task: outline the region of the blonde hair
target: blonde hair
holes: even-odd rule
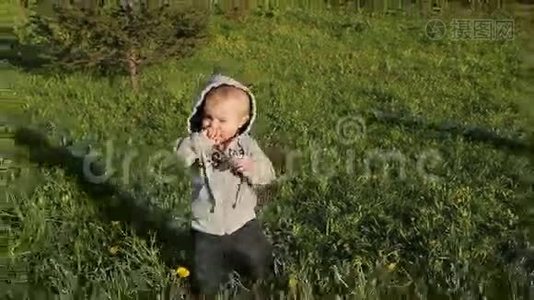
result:
[[[223,85],[212,89],[206,94],[205,98],[205,102],[218,103],[232,99],[238,100],[243,104],[238,107],[239,114],[244,117],[249,115],[251,110],[250,103],[248,93],[241,89],[233,86],[227,85]]]

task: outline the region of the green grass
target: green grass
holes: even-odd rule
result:
[[[477,41],[429,40],[424,33],[425,20],[401,17],[340,15],[277,11],[273,17],[251,16],[244,24],[218,18],[213,21],[211,41],[191,58],[145,69],[142,94],[135,96],[130,92],[127,79],[96,78],[83,74],[34,75],[19,71],[14,89],[27,104],[33,125],[42,127],[56,144],[65,133],[78,141],[91,139],[94,148],[105,151],[105,141],[112,141],[117,182],[138,198],[187,217],[190,192],[187,177],[167,185],[146,172],[148,157],[160,150],[170,151],[173,141],[186,134],[186,121],[202,81],[219,65],[235,78],[254,84],[259,113],[254,133],[281,171],[285,161],[274,153],[300,153],[294,168],[271,195],[271,201],[263,210],[260,217],[276,247],[277,278],[265,287],[269,292],[299,293],[301,299],[333,294],[356,295],[362,298],[394,297],[390,293],[433,298],[438,293],[456,296],[479,292],[494,300],[520,293],[522,270],[505,256],[524,246],[521,226],[522,204],[533,196],[523,181],[533,173],[529,159],[479,142],[468,141],[450,133],[375,121],[369,117],[373,110],[388,111],[403,116],[417,116],[434,123],[453,121],[468,126],[490,127],[505,136],[529,129],[526,115],[522,115],[518,100],[527,98],[520,88],[519,41]],[[31,267],[32,284],[67,293],[78,292],[89,285],[114,298],[141,290],[159,290],[172,284],[177,290],[186,289],[187,283],[172,276],[169,270],[181,263],[177,252],[163,253],[151,234],[124,222],[112,225],[117,210],[114,197],[95,197],[62,168],[41,168],[39,183],[29,193],[12,198],[17,211],[17,245],[11,250]],[[405,178],[400,178],[394,161],[388,177],[381,174],[375,152],[383,157],[396,151],[405,159]],[[339,121],[360,114],[366,127],[358,140],[337,131]],[[442,161],[424,166],[440,180],[429,182],[420,169],[421,156],[432,149]],[[134,159],[125,184],[120,162],[128,153],[136,150],[140,155]],[[364,168],[366,157],[377,170],[369,175]],[[187,241],[175,238],[172,245],[183,250]],[[296,287],[288,288],[289,278],[296,278]],[[119,254],[110,254],[111,246],[119,246]]]

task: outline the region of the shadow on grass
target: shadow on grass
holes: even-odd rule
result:
[[[23,44],[19,42],[12,32],[11,28],[0,27],[0,61],[4,61],[11,66],[19,69],[27,73],[42,75],[68,75],[76,72],[76,69],[70,69],[62,68],[55,64],[46,47],[42,46]],[[127,75],[126,73],[120,71],[108,69],[102,70],[95,69],[91,70],[85,70],[85,75],[95,79],[106,78],[111,86]]]
[[[119,221],[133,227],[138,235],[148,240],[151,234],[155,232],[162,259],[168,268],[175,268],[179,266],[184,266],[190,270],[194,269],[192,256],[193,244],[190,229],[176,220],[170,212],[149,204],[149,199],[140,199],[110,182],[94,183],[84,175],[84,157],[75,155],[65,147],[52,145],[43,133],[32,128],[20,127],[14,131],[13,138],[16,146],[27,147],[29,156],[29,162],[40,167],[57,167],[63,169],[66,175],[76,180],[82,190],[88,194],[91,199],[95,201],[103,214],[104,219],[111,223],[111,221]],[[266,204],[275,191],[271,188],[262,190],[260,196],[262,204]],[[100,176],[105,174],[102,164],[94,163],[91,172],[92,176]],[[193,292],[190,280],[186,286],[189,293]],[[171,287],[171,293],[183,295],[184,291],[180,290],[173,291]]]
[[[437,138],[461,137],[467,141],[477,143],[481,143],[486,144],[495,148],[519,155],[532,155],[534,152],[534,146],[528,141],[517,137],[507,137],[500,134],[495,131],[479,126],[468,126],[452,121],[440,123],[434,123],[421,118],[406,116],[394,113],[374,110],[369,117],[370,121],[398,126],[414,130],[424,130],[435,133],[432,137]]]
[[[420,131],[431,134],[427,138],[444,139],[454,137],[460,137],[469,142],[474,143],[479,143],[487,145],[511,155],[516,155],[525,157],[529,160],[531,164],[534,164],[534,144],[531,138],[531,133],[528,133],[521,137],[518,133],[510,133],[509,136],[504,136],[496,131],[480,126],[469,126],[452,121],[440,123],[435,123],[421,118],[402,115],[400,114],[375,110],[367,118],[373,122],[382,123],[394,126],[400,126],[409,130]],[[502,258],[508,263],[518,263],[529,274],[534,274],[534,247],[530,246],[507,246],[503,245],[501,252]],[[533,205],[530,198],[527,198],[525,203],[517,203],[521,219],[519,226],[534,233]],[[530,189],[534,189],[534,182],[533,178],[516,178]]]
[[[149,204],[148,199],[140,199],[109,182],[94,183],[85,177],[83,170],[83,162],[84,158],[73,155],[67,148],[51,145],[43,133],[30,128],[17,128],[14,133],[15,146],[22,146],[28,149],[30,163],[43,167],[58,167],[64,170],[66,174],[76,180],[81,188],[85,192],[93,199],[104,214],[104,218],[111,222],[112,220],[126,223],[133,227],[139,235],[148,238],[150,233],[156,233],[163,260],[168,267],[173,268],[180,264],[192,269],[188,262],[191,252],[191,243],[189,229],[178,223],[169,212]],[[91,174],[97,176],[104,174],[104,167],[95,163]],[[179,253],[186,254],[180,258]]]
[[[45,67],[50,61],[42,55],[45,50],[40,47],[20,44],[14,36],[4,35],[0,37],[0,60],[5,61],[11,65],[20,69],[26,72],[37,73],[44,73],[49,72]],[[0,28],[1,33],[5,31]]]
[[[174,267],[179,264],[192,268],[188,263],[191,252],[191,242],[189,232],[182,226],[177,226],[171,215],[165,211],[149,205],[147,199],[139,199],[109,182],[94,183],[84,177],[83,168],[83,157],[74,156],[67,148],[51,145],[44,134],[31,128],[17,128],[14,133],[15,144],[28,148],[30,162],[37,164],[43,167],[58,167],[64,169],[67,175],[77,180],[80,186],[99,206],[109,220],[117,220],[127,223],[135,228],[140,235],[147,235],[151,232],[157,233],[158,240],[162,254],[162,258],[169,267]],[[477,136],[476,131],[469,130],[458,125],[454,126],[442,126],[432,125],[423,121],[400,119],[393,116],[386,117],[382,116],[381,121],[393,124],[409,126],[416,129],[431,128],[449,130],[448,132],[463,135],[474,141],[484,142],[505,147],[519,152],[530,151],[531,147],[527,143],[508,138],[504,138],[488,131]],[[521,263],[524,267],[529,268],[534,261],[532,253],[528,249],[512,252],[507,260],[521,261],[528,260]],[[96,164],[92,172],[96,176],[104,174],[104,168],[100,165]],[[181,250],[188,254],[185,258],[181,258],[177,255]]]

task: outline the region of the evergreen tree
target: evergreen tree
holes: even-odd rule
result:
[[[180,58],[190,54],[206,36],[208,12],[183,8],[179,9],[166,5],[155,5],[150,6],[145,3],[136,3],[132,6],[129,0],[124,3],[110,6],[107,5],[89,8],[76,5],[54,7],[54,17],[47,17],[37,14],[31,16],[27,25],[31,29],[32,41],[45,46],[47,59],[51,61],[50,66],[68,70],[83,69],[109,73],[126,72],[130,77],[133,89],[138,92],[139,86],[139,77],[143,66],[159,62],[171,58]]]

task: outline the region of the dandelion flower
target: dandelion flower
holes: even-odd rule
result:
[[[396,267],[396,263],[391,263],[387,265],[388,272],[389,270],[390,272],[394,270]]]
[[[181,278],[184,278],[189,276],[190,275],[190,271],[187,268],[179,266],[175,271],[175,274]]]
[[[291,275],[288,281],[289,289],[290,287],[292,289],[296,287],[298,282],[297,278],[293,275]]]
[[[119,250],[119,246],[113,246],[109,248],[109,251],[111,255],[115,255],[117,254]]]

